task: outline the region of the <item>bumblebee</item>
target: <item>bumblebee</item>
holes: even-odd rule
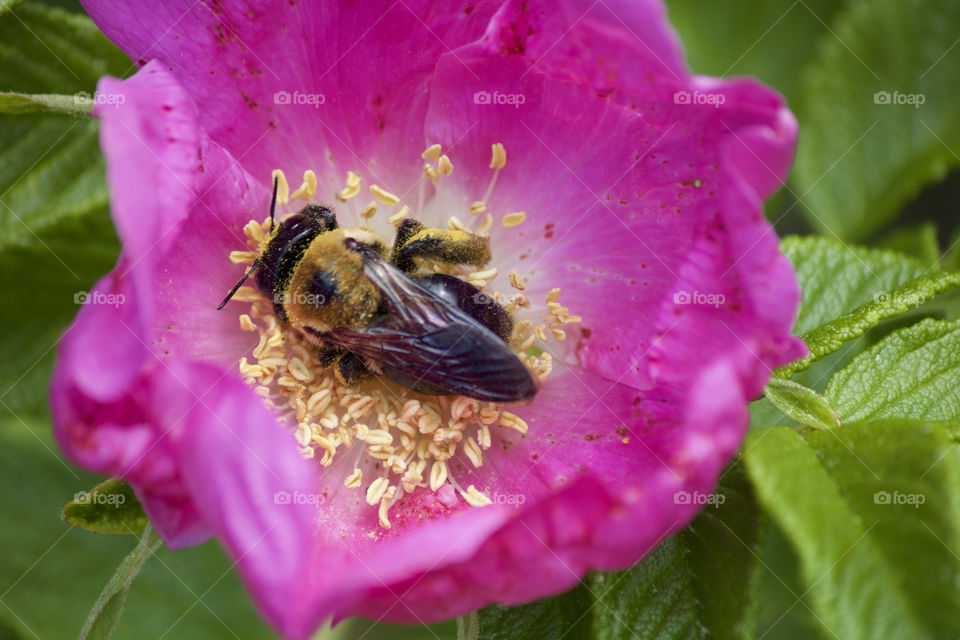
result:
[[[381,374],[407,388],[429,395],[463,395],[482,401],[517,402],[530,400],[537,392],[537,379],[507,345],[513,325],[511,315],[482,291],[459,278],[442,273],[418,274],[420,260],[481,266],[490,260],[489,239],[463,231],[431,229],[410,218],[400,222],[388,260],[386,248],[372,233],[360,229],[341,229],[332,210],[312,203],[274,226],[259,257],[217,308],[221,310],[252,274],[259,290],[273,300],[275,314],[282,324],[295,326],[319,346],[321,364],[332,367],[338,379],[350,387],[372,375]],[[275,180],[270,216],[274,221],[277,187]]]

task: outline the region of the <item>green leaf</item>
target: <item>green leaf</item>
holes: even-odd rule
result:
[[[676,496],[677,500],[693,500],[707,504],[691,526],[659,545],[638,565],[627,571],[591,574],[578,587],[564,595],[513,608],[494,606],[480,612],[480,637],[489,640],[559,637],[598,640],[638,637],[651,640],[676,640],[707,637],[726,640],[751,638],[755,627],[760,526],[758,509],[742,466],[734,464],[725,472],[714,495]]]
[[[96,486],[88,492],[80,492],[63,508],[63,518],[67,524],[100,533],[138,533],[144,530],[148,523],[147,517],[133,491],[124,481],[112,478]]]
[[[90,96],[79,94],[70,95],[54,94],[28,94],[12,92],[0,92],[0,113],[13,114],[21,114],[39,112],[61,113],[81,117],[89,116],[94,103]]]
[[[108,195],[104,179],[104,163],[98,148],[96,121],[67,116],[30,114],[22,116],[0,115],[0,148],[4,151],[0,168],[0,272],[18,275],[8,279],[0,296],[0,324],[6,329],[0,339],[0,410],[35,413],[45,410],[47,385],[55,347],[61,333],[78,310],[74,296],[89,289],[114,264],[119,250],[108,214]],[[100,33],[89,18],[29,2],[0,13],[0,89],[42,94],[57,92],[93,92],[98,77],[105,73],[124,75],[130,68],[129,60]]]
[[[680,35],[691,67],[696,73],[722,76],[751,75],[780,90],[792,102],[799,97],[798,81],[803,68],[814,55],[816,42],[827,32],[826,26],[844,3],[836,0],[809,0],[799,3],[794,0],[714,0],[710,2],[699,0],[667,0],[670,20]]]
[[[878,324],[881,320],[893,317],[904,313],[952,287],[960,287],[960,272],[948,272],[919,277],[891,291],[878,294],[873,301],[862,305],[850,313],[822,325],[802,336],[810,351],[809,355],[787,366],[775,371],[775,375],[787,377],[808,367],[810,363],[838,350],[846,342],[856,339]]]
[[[4,592],[0,615],[25,638],[52,640],[75,640],[98,594],[130,548],[131,537],[94,535],[65,524],[59,516],[64,497],[94,485],[99,479],[71,469],[61,460],[50,437],[48,421],[22,416],[23,421],[15,417],[0,417],[0,504],[4,504],[3,525],[0,529],[0,592]],[[202,546],[170,552],[162,548],[144,568],[127,597],[126,609],[114,635],[115,640],[162,637],[183,640],[235,639],[276,639],[258,616],[232,568],[232,563],[214,542]]]
[[[837,428],[841,424],[837,413],[824,398],[813,390],[792,381],[772,375],[765,389],[765,395],[773,404],[785,414],[799,423],[821,429]]]
[[[960,112],[956,108],[953,86],[960,75],[960,49],[956,48],[956,25],[960,23],[960,4],[952,0],[902,0],[894,2],[856,1],[836,16],[832,29],[834,37],[826,39],[804,81],[798,115],[802,127],[793,179],[794,190],[801,195],[810,222],[827,233],[849,240],[867,237],[893,218],[902,205],[926,185],[942,178],[951,167],[960,164]]]
[[[920,261],[895,252],[854,246],[829,238],[792,236],[782,239],[782,250],[794,266],[803,294],[803,299],[794,330],[801,335],[873,299],[879,294],[893,289],[924,274],[927,270]]]
[[[762,533],[761,516],[749,479],[739,459],[729,467],[720,478],[716,491],[715,507],[708,504],[691,525],[680,534],[688,549],[687,562],[693,580],[692,584],[698,605],[700,625],[709,630],[709,637],[714,640],[746,640],[754,637],[758,603],[758,583],[761,569],[759,561]]]
[[[892,333],[876,345],[858,355],[842,370],[833,375],[827,386],[825,396],[845,420],[863,420],[885,418],[923,418],[933,420],[960,420],[960,396],[957,392],[960,387],[960,321],[947,322],[927,319],[912,326]]]
[[[953,613],[960,604],[960,593],[954,588],[960,578],[960,563],[951,550],[957,546],[960,527],[957,492],[960,487],[960,459],[947,433],[939,425],[916,421],[851,423],[835,430],[810,432],[807,443],[792,429],[776,428],[751,432],[745,446],[745,463],[760,503],[785,533],[802,562],[802,574],[809,599],[827,636],[848,639],[900,638],[913,639],[957,637],[960,626]]]
[[[0,10],[0,90],[40,94],[48,93],[73,94],[80,92],[93,94],[98,79],[104,75],[123,77],[131,74],[135,69],[129,59],[105,37],[86,15],[73,13],[34,2],[26,2],[5,11]]]
[[[707,638],[707,629],[698,621],[697,602],[689,569],[686,563],[686,551],[682,539],[678,536],[666,541],[658,547],[636,568],[623,572],[597,574],[590,577],[588,583],[598,602],[594,610],[593,632],[592,637],[598,640],[617,640],[628,637],[677,640]]]
[[[553,597],[516,607],[505,607],[496,604],[479,611],[480,635],[481,640],[538,640],[542,638],[565,638],[571,640],[589,640],[589,612],[593,601],[590,593],[585,586],[581,584],[569,592]]]
[[[163,543],[148,524],[135,548],[121,563],[100,595],[80,633],[80,640],[106,640],[111,638],[122,613],[128,592],[134,580],[146,562]]]

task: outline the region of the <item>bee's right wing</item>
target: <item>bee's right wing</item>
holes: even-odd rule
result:
[[[388,312],[379,322],[366,327],[336,328],[322,335],[323,339],[370,359],[422,387],[431,387],[481,400],[515,402],[531,399],[537,390],[537,381],[528,368],[501,338],[457,307],[446,302],[420,286],[376,252],[359,245],[350,248],[362,254],[365,275],[379,289]]]

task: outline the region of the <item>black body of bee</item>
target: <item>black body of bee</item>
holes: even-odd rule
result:
[[[507,344],[512,328],[512,318],[498,303],[471,284],[447,274],[416,275],[417,260],[482,265],[491,259],[487,239],[465,232],[425,228],[416,221],[406,220],[399,225],[390,260],[385,259],[383,245],[367,232],[340,230],[333,211],[312,203],[275,226],[260,256],[221,305],[220,309],[254,271],[258,288],[272,298],[277,318],[301,329],[319,344],[321,363],[332,367],[340,380],[350,386],[378,372],[410,389],[431,395],[460,394],[480,400],[515,402],[529,400],[537,391],[537,380]]]

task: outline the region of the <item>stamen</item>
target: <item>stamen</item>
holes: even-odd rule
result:
[[[441,152],[442,148],[440,144],[433,144],[421,153],[421,158],[425,160],[436,162]]]
[[[277,196],[276,200],[277,204],[287,204],[289,201],[289,185],[283,171],[279,169],[274,169],[270,178],[272,183],[275,179],[277,182]]]
[[[238,317],[241,330],[257,334],[258,340],[249,357],[241,358],[237,366],[242,378],[289,429],[303,457],[329,468],[339,454],[354,457],[351,473],[343,480],[346,490],[363,490],[366,503],[377,507],[380,527],[391,527],[389,511],[404,495],[428,488],[434,492],[451,485],[468,505],[479,506],[491,504],[490,498],[472,484],[464,489],[453,476],[451,460],[467,460],[473,468],[482,468],[497,426],[525,435],[529,428],[524,419],[489,402],[482,403],[468,397],[428,396],[405,389],[385,378],[348,388],[337,379],[334,368],[323,366],[316,345],[295,327],[278,323],[272,301],[249,284],[238,290],[233,298],[251,303],[249,312]],[[541,381],[553,372],[553,359],[547,352],[534,357],[524,352],[537,341],[566,338],[565,325],[581,321],[559,303],[560,289],[552,289],[546,298],[546,322],[536,326],[528,319],[517,320],[509,344]],[[243,227],[249,250],[230,252],[232,263],[252,264],[263,253],[270,238],[271,220],[251,221]],[[458,276],[489,294],[487,287],[500,273],[496,267],[483,269],[434,261],[421,264],[422,269]],[[507,159],[501,143],[492,146],[493,177],[484,198],[471,203],[470,215],[484,215],[475,233],[487,235],[495,222],[485,204]],[[400,204],[400,198],[377,185],[369,186],[374,199],[359,213],[363,219],[373,218],[380,204],[397,207],[387,221],[395,225],[410,215],[410,206]],[[316,197],[316,173],[306,170],[302,184],[291,194],[283,172],[276,170],[278,204],[300,197],[308,200]],[[452,174],[453,164],[438,145],[431,145],[421,155],[437,178]],[[358,196],[362,178],[352,170],[337,197],[344,200]],[[516,292],[502,308],[510,314],[532,305],[528,297]],[[509,270],[509,282],[517,292],[528,286],[516,269]],[[501,218],[506,228],[521,223],[526,214],[517,211]],[[363,227],[349,231],[358,235],[363,228],[364,241],[381,242],[370,228]],[[460,231],[470,230],[458,217],[449,217],[448,227]],[[370,480],[364,484],[364,464],[368,465]],[[491,293],[497,301],[504,297],[502,290]],[[462,447],[463,458],[456,458]]]
[[[469,485],[466,491],[460,490],[460,494],[469,505],[479,507],[490,505],[492,502],[488,497],[476,489],[474,485]]]
[[[376,201],[371,201],[360,213],[361,217],[365,219],[369,219],[373,217],[377,210],[377,205]]]
[[[500,142],[492,144],[492,156],[489,168],[497,170],[504,168],[506,163],[506,153],[504,145]]]
[[[337,195],[338,199],[345,202],[359,194],[360,189],[360,185],[362,178],[357,174],[348,170],[345,188],[340,191]]]
[[[392,193],[383,189],[377,185],[371,185],[369,188],[374,197],[383,204],[392,205],[397,205],[400,201],[399,197]]]
[[[438,160],[437,169],[440,175],[449,176],[452,172],[454,167],[452,163],[447,155],[441,155]]]
[[[317,178],[315,173],[311,170],[306,170],[303,177],[303,181],[296,191],[289,195],[290,200],[295,200],[301,197],[306,201],[312,200],[316,193],[317,187]]]
[[[432,184],[436,185],[438,184],[440,175],[437,169],[431,164],[427,163],[423,168],[425,176],[430,180]]]
[[[235,264],[250,264],[258,257],[258,253],[249,251],[231,251],[229,255],[230,261]]]
[[[378,503],[386,492],[388,488],[389,482],[388,478],[384,477],[379,477],[371,483],[367,490],[365,499],[368,504],[372,506]]]
[[[517,226],[525,221],[526,217],[526,213],[522,211],[508,214],[502,219],[502,225],[508,228]]]
[[[500,414],[499,420],[500,426],[515,430],[522,434],[526,434],[528,430],[528,425],[522,418],[512,413],[503,410]]]
[[[391,224],[395,225],[407,217],[409,212],[409,208],[407,205],[403,205],[399,210],[388,218],[387,222]]]

